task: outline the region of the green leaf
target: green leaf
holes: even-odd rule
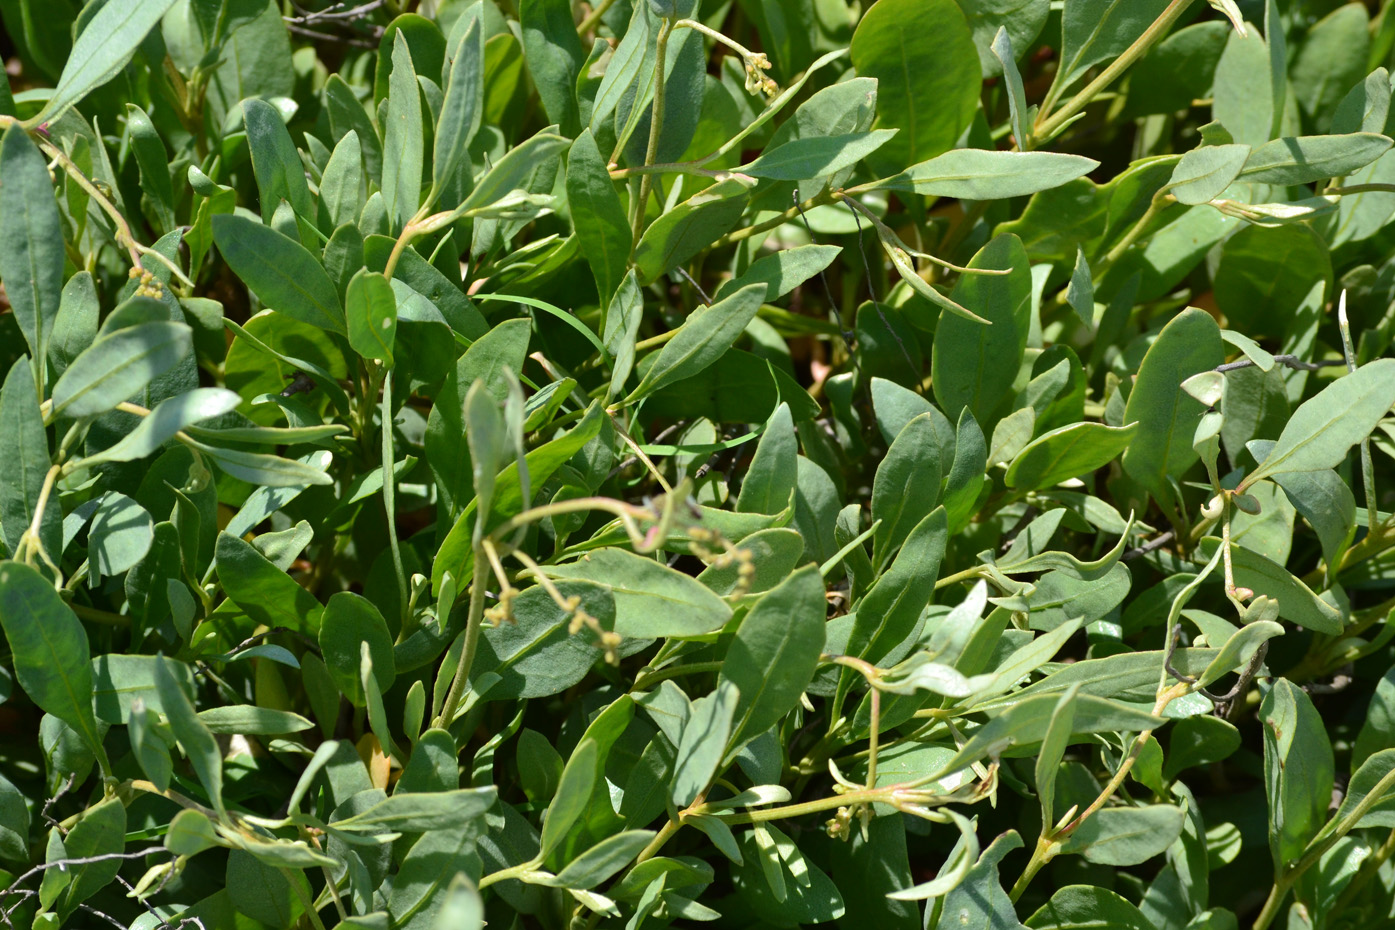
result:
[[[1349,829],[1364,827],[1395,827],[1395,807],[1392,803],[1392,787],[1388,779],[1395,770],[1395,749],[1384,749],[1376,752],[1364,760],[1352,775],[1341,804],[1336,813],[1319,834],[1319,840]],[[1367,804],[1366,812],[1356,819],[1356,808]]]
[[[987,244],[970,260],[969,268],[1008,270],[1007,274],[962,274],[951,296],[960,305],[973,308],[992,324],[986,325],[942,312],[933,345],[932,374],[935,397],[948,418],[956,422],[962,410],[969,409],[978,423],[986,429],[997,422],[1010,393],[1026,347],[1031,309],[1031,279],[1026,251],[1015,235],[1000,235]]]
[[[827,177],[856,164],[888,142],[900,130],[892,129],[793,139],[763,153],[753,161],[739,169],[741,173],[760,178],[800,181]]]
[[[1092,65],[1113,59],[1128,48],[1163,12],[1168,0],[1135,0],[1126,4],[1112,0],[1068,0],[1062,8],[1062,40],[1059,71],[1053,83],[1053,90],[1071,87]]]
[[[94,685],[93,702],[97,718],[113,725],[125,725],[133,713],[133,703],[138,700],[147,708],[156,712],[164,712],[155,682],[158,656],[111,654],[96,657],[91,661]],[[193,670],[188,666],[180,663],[172,667],[173,675],[182,676],[180,684],[190,691],[194,685]]]
[[[423,122],[421,95],[405,31],[399,29],[393,36],[384,139],[384,155],[381,187],[385,208],[394,231],[400,231],[416,213],[420,204],[424,153]]]
[[[1218,326],[1213,317],[1201,310],[1188,308],[1168,322],[1148,349],[1140,366],[1123,415],[1124,424],[1138,423],[1138,429],[1122,456],[1124,470],[1157,497],[1171,500],[1168,478],[1177,478],[1198,459],[1192,445],[1193,432],[1205,408],[1180,389],[1181,382],[1199,372],[1215,368],[1225,360]]]
[[[626,638],[640,638],[697,636],[720,629],[731,616],[731,610],[723,600],[695,579],[658,561],[615,548],[603,548],[585,555],[578,561],[549,566],[548,574],[554,577],[587,580],[609,588],[615,598],[615,632]]]
[[[31,526],[50,466],[50,453],[32,370],[28,364],[15,363],[11,366],[0,392],[0,460],[10,464],[0,471],[0,521],[4,542],[9,552],[15,553],[23,535]],[[61,509],[51,497],[46,505],[39,529],[39,541],[52,558],[57,558],[63,548],[62,515]]]
[[[1248,182],[1285,186],[1308,184],[1322,179],[1343,177],[1371,163],[1391,148],[1392,140],[1380,134],[1363,132],[1340,135],[1286,137],[1274,140],[1254,150],[1237,177]]]
[[[69,912],[113,881],[120,869],[121,860],[115,857],[124,850],[127,824],[127,812],[123,801],[113,797],[94,804],[56,845],[63,859],[97,859],[97,861],[75,864],[70,870],[62,867],[45,871],[40,892],[41,899],[50,898],[59,913]],[[51,840],[49,851],[53,852],[55,845]]]
[[[357,131],[351,130],[340,139],[323,171],[319,188],[320,202],[325,208],[331,224],[335,227],[335,232],[331,239],[341,235],[339,230],[349,224],[343,235],[359,232],[352,225],[358,218],[363,206],[364,188],[362,147]],[[326,265],[330,266],[328,245],[326,251]]]
[[[487,701],[542,697],[560,693],[577,684],[605,654],[590,632],[573,633],[570,628],[574,613],[563,610],[541,585],[527,588],[511,603],[511,621],[483,631],[475,663],[471,668],[471,682],[477,682],[490,673],[499,677],[484,696]],[[579,610],[596,620],[601,630],[613,630],[616,620],[616,600],[606,586],[582,580],[560,580],[555,585],[563,599],[577,597]]]
[[[150,549],[153,538],[153,523],[150,516],[140,504],[120,492],[109,492],[102,499],[92,519],[88,537],[89,558],[95,577],[110,577],[126,571],[140,561]]]
[[[1184,809],[1168,804],[1156,804],[1140,807],[1105,807],[1087,818],[1063,843],[1062,852],[1082,854],[1089,861],[1114,867],[1140,864],[1163,853],[1180,835],[1185,818]]]
[[[895,176],[874,183],[871,187],[931,196],[987,201],[1028,195],[1062,186],[1089,173],[1099,166],[1099,162],[1077,155],[1047,152],[1014,152],[965,148],[952,150],[910,167]]]
[[[1044,740],[1055,714],[1058,700],[1056,696],[1043,694],[1023,699],[991,719],[976,731],[939,772],[939,777],[958,771],[989,755],[1021,755]],[[1154,716],[1119,702],[1081,693],[1076,696],[1074,719],[1069,742],[1077,742],[1080,737],[1099,732],[1139,732],[1155,729],[1164,723],[1164,718]]]
[[[1136,423],[1117,428],[1099,424],[1081,422],[1058,428],[1042,435],[1033,440],[1019,452],[1008,467],[1004,480],[1008,487],[1035,490],[1052,486],[1066,480],[1089,474],[1106,465],[1129,447],[1137,427]]]
[[[243,540],[224,532],[217,539],[215,561],[219,579],[229,598],[257,622],[272,627],[284,627],[313,634],[317,632],[323,608],[312,595]]]
[[[213,827],[212,821],[202,812],[190,809],[179,810],[172,819],[164,841],[166,848],[178,855],[191,856],[217,845],[221,845]]]
[[[1174,168],[1168,188],[1177,201],[1184,204],[1205,204],[1221,195],[1239,175],[1251,153],[1250,145],[1232,144],[1200,147],[1186,153]]]
[[[1074,726],[1075,702],[1079,689],[1077,685],[1066,689],[1058,699],[1043,737],[1042,746],[1034,767],[1034,780],[1042,813],[1044,831],[1053,827],[1054,813],[1055,786],[1061,762]]]
[[[722,663],[719,682],[731,682],[739,695],[732,718],[732,745],[737,746],[774,726],[798,704],[799,697],[812,678],[823,649],[826,610],[822,580],[815,566],[809,565],[790,575],[777,587],[765,594],[742,621]]]
[[[484,787],[441,792],[416,792],[398,793],[352,816],[332,822],[333,830],[372,834],[386,832],[407,833],[427,831],[456,831],[482,816],[497,801],[497,788]]]
[[[1244,666],[1263,642],[1284,634],[1282,625],[1266,620],[1258,620],[1249,623],[1226,641],[1219,654],[1210,664],[1200,677],[1199,683],[1204,686]]]
[[[1236,727],[1228,722],[1209,715],[1199,715],[1185,718],[1174,722],[1171,728],[1170,740],[1163,774],[1166,779],[1171,780],[1188,768],[1220,761],[1228,757],[1240,748],[1242,739]]]
[[[1263,478],[1278,474],[1335,468],[1343,462],[1352,446],[1366,439],[1395,402],[1395,359],[1381,359],[1359,367],[1350,374],[1333,382],[1294,411],[1273,447],[1257,468],[1246,476],[1238,489],[1242,492]]]
[[[901,132],[878,152],[872,163],[874,170],[886,175],[951,149],[977,109],[981,67],[968,24],[955,0],[891,0],[873,5],[862,16],[851,41],[851,60],[858,75],[878,80],[877,128],[899,128]]]
[[[483,102],[483,69],[481,31],[478,19],[474,19],[450,53],[449,78],[445,88],[440,114],[434,129],[434,152],[432,164],[432,185],[440,191],[453,182],[461,170],[468,170],[468,147],[479,126]],[[457,204],[445,203],[442,207],[453,208]]]
[[[457,874],[446,889],[438,894],[442,899],[431,924],[431,930],[483,930],[485,925],[483,900],[475,887],[465,875]]]
[[[222,753],[211,731],[203,724],[175,674],[168,664],[173,661],[160,657],[156,663],[155,682],[165,716],[173,733],[206,791],[210,802],[221,818],[225,818],[223,796],[223,764]]]
[[[743,480],[736,508],[740,512],[775,514],[782,512],[788,507],[797,483],[797,467],[798,447],[796,434],[788,405],[782,403],[768,421],[757,445],[755,454]]]
[[[961,881],[947,893],[939,904],[939,913],[956,916],[964,925],[975,927],[991,927],[995,930],[1020,930],[1023,926],[1017,919],[1012,901],[1003,889],[999,877],[999,865],[1004,857],[1022,845],[1021,836],[1014,830],[1009,830],[995,838],[966,873]],[[934,910],[933,904],[926,910]]]
[[[74,43],[52,96],[39,115],[51,123],[92,91],[116,76],[173,4],[173,0],[111,0],[97,10]]]
[[[565,135],[576,136],[580,119],[575,89],[586,54],[578,37],[571,6],[564,0],[525,0],[518,7],[525,61],[537,87],[543,107],[549,121],[558,124]]]
[[[624,277],[633,241],[631,231],[620,199],[595,140],[588,128],[571,144],[566,173],[566,192],[573,222],[582,252],[594,275],[601,300],[605,302],[612,298]]]
[[[245,100],[242,104],[248,144],[260,197],[263,222],[270,226],[279,202],[288,202],[296,215],[303,222],[312,223],[316,214],[300,157],[279,110],[267,102],[256,98]]]
[[[878,664],[885,661],[913,633],[922,611],[931,599],[946,549],[948,535],[947,516],[943,507],[937,507],[912,529],[891,564],[857,605],[856,616],[845,652]]]
[[[467,216],[471,210],[481,210],[495,203],[511,192],[521,187],[534,172],[565,148],[570,143],[566,138],[545,130],[508,151],[476,185],[470,194],[457,210]]]
[[[573,751],[565,766],[555,795],[547,810],[543,823],[539,856],[546,859],[560,844],[584,813],[596,781],[599,747],[594,739],[584,739]]]
[[[271,455],[217,447],[200,442],[191,438],[184,443],[202,452],[230,476],[264,487],[288,487],[303,488],[308,485],[328,485],[333,483],[333,479],[323,468],[329,461],[321,456],[319,467],[305,461],[293,460]]]
[[[345,321],[337,290],[319,261],[299,243],[245,216],[221,213],[212,219],[214,240],[230,267],[252,290],[264,305],[302,322],[341,335],[346,335]]]
[[[350,345],[361,357],[382,360],[388,368],[393,366],[393,350],[397,324],[397,306],[392,286],[384,275],[361,268],[350,279],[345,297],[345,314]]]
[[[629,830],[606,838],[570,861],[550,883],[558,887],[583,889],[594,887],[612,876],[629,863],[644,849],[655,836],[652,830]]]
[[[11,650],[15,678],[36,706],[71,726],[107,773],[109,766],[92,708],[92,679],[88,638],[79,620],[56,592],[52,584],[27,564],[0,561],[0,622]]]
[[[750,181],[728,178],[700,191],[666,212],[647,228],[634,250],[634,265],[641,283],[647,285],[692,258],[736,225],[745,209]]]
[[[0,138],[0,173],[6,180],[0,188],[0,273],[11,308],[30,349],[30,358],[43,359],[47,350],[48,339],[59,311],[62,289],[64,254],[58,209],[44,156],[18,124],[11,124]]]
[[[873,568],[878,574],[916,526],[935,509],[939,502],[942,458],[936,427],[937,412],[928,412],[912,418],[898,433],[878,467],[873,481],[871,510],[872,520],[881,521],[873,535]]]
[[[237,408],[243,400],[236,393],[220,388],[196,388],[190,391],[162,401],[116,444],[86,458],[85,463],[132,461],[148,457],[158,451],[181,430],[198,422],[220,416]]]
[[[841,246],[810,244],[785,249],[757,258],[741,276],[723,282],[714,295],[718,301],[748,285],[763,281],[768,287],[763,301],[768,303],[778,299],[817,274],[821,274],[843,250]]]
[[[714,777],[730,744],[735,712],[741,699],[736,686],[730,678],[722,678],[714,691],[692,702],[688,717],[682,728],[678,744],[673,779],[670,786],[670,801],[680,809],[691,805],[698,795],[706,790]]]
[[[192,332],[186,324],[171,322],[150,322],[117,330],[99,338],[72,362],[53,388],[53,416],[86,417],[106,412],[136,393],[187,355],[192,350]]]
[[[289,711],[250,705],[226,705],[207,709],[198,713],[199,720],[212,734],[276,735],[298,732],[310,729],[315,725],[305,718]]]
[[[356,707],[364,707],[365,699],[361,685],[360,662],[361,644],[367,643],[373,659],[373,675],[383,693],[390,688],[395,678],[392,636],[382,615],[372,603],[361,596],[350,592],[340,592],[331,597],[324,608],[319,631],[319,641],[325,665],[344,696]]]
[[[1091,928],[1116,928],[1120,930],[1157,930],[1137,907],[1113,891],[1095,885],[1069,885],[1056,891],[1049,901],[1028,918],[1026,926],[1035,930],[1087,930]]]
[[[766,289],[763,284],[752,284],[709,306],[701,308],[690,315],[676,335],[664,345],[655,361],[646,371],[640,384],[626,400],[627,405],[666,386],[697,374],[715,362],[728,350],[754,317],[761,304]]]
[[[1276,869],[1298,859],[1326,820],[1334,777],[1333,752],[1321,717],[1307,694],[1286,679],[1278,678],[1262,702],[1258,716],[1264,726],[1265,788],[1269,803],[1269,843]]]

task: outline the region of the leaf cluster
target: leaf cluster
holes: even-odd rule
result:
[[[288,2],[258,0],[0,0],[10,59],[0,94],[0,924],[31,927],[378,928],[924,927],[1346,930],[1385,925],[1395,907],[1395,112],[1395,4],[1317,0],[599,0]]]

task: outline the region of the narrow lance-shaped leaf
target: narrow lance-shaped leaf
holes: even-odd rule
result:
[[[1239,490],[1243,491],[1261,479],[1275,474],[1334,468],[1344,460],[1351,447],[1365,439],[1395,403],[1395,359],[1378,359],[1333,382],[1297,409],[1289,420],[1266,458],[1241,484]]]
[[[385,208],[394,230],[401,230],[417,211],[420,203],[423,162],[423,118],[420,93],[411,55],[404,31],[398,29],[393,38],[392,64],[386,113],[387,124],[384,133],[384,154],[382,188]]]
[[[823,649],[826,608],[822,581],[815,565],[806,565],[765,595],[743,620],[722,664],[720,680],[732,682],[739,694],[732,721],[732,746],[736,746],[777,724],[796,704],[813,675]]]
[[[466,158],[469,144],[479,124],[479,112],[482,106],[482,63],[479,19],[475,17],[451,53],[450,74],[435,132],[433,164],[433,185],[439,192],[457,172]],[[452,209],[456,204],[443,204]]]
[[[38,707],[70,725],[101,763],[104,772],[110,771],[93,711],[91,661],[88,639],[81,622],[44,577],[25,563],[0,562],[0,622],[10,647],[15,678]]]
[[[229,265],[266,306],[308,324],[342,335],[347,332],[337,290],[319,261],[299,243],[245,216],[224,214],[213,217],[212,225],[215,242]]]
[[[956,149],[915,165],[888,179],[876,182],[872,187],[925,195],[973,200],[994,200],[1028,195],[1060,186],[1085,175],[1099,166],[1099,162],[1082,156],[1049,152],[1015,152],[972,149]]]
[[[759,308],[766,291],[765,284],[753,284],[712,305],[695,311],[684,324],[676,336],[665,344],[654,364],[647,370],[641,383],[626,401],[627,405],[667,385],[699,373],[723,355],[744,330]]]
[[[623,279],[633,242],[631,230],[620,199],[595,140],[588,128],[573,142],[569,152],[566,176],[566,190],[573,223],[582,252],[596,280],[598,292],[603,301],[612,298]]]
[[[0,138],[0,241],[0,274],[9,303],[34,359],[44,359],[48,334],[52,328],[60,306],[64,257],[63,240],[58,209],[45,159],[37,147],[18,124],[11,124]]]
[[[7,464],[0,471],[0,524],[4,533],[3,540],[10,554],[16,552],[22,536],[31,526],[50,466],[50,451],[31,366],[16,363],[10,369],[0,390],[0,460]],[[55,496],[49,498],[39,530],[41,542],[51,558],[57,558],[62,548],[62,513]]]
[[[156,27],[175,0],[109,0],[88,22],[72,48],[53,95],[37,118],[53,122],[69,107],[78,102],[89,93],[115,76],[127,63],[152,29]]]
[[[52,414],[76,418],[96,415],[112,409],[172,367],[192,350],[192,331],[186,324],[165,321],[144,323],[121,329],[99,338],[72,362],[54,386]]]

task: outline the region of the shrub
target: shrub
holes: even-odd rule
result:
[[[0,482],[0,720],[0,919],[12,926],[413,928],[780,927],[836,922],[846,928],[1347,928],[1385,925],[1395,898],[1395,519],[1388,513],[1395,442],[1395,172],[1390,105],[1395,6],[1315,0],[876,0],[738,0],[272,3],[261,0],[5,0],[0,9],[15,57],[0,99]]]

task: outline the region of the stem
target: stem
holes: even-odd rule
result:
[[[1037,873],[1054,857],[1055,842],[1043,836],[1038,838],[1037,845],[1026,868],[1010,891],[1009,896],[1012,902],[1016,903]]]
[[[1049,828],[1044,827],[1042,835],[1023,874],[1013,886],[1010,896],[1016,902],[1037,872],[1059,852],[1062,840],[1079,828],[1088,818],[1102,808],[1115,793],[1130,772],[1152,731],[1147,730],[1139,733],[1129,753],[1096,799],[1082,812],[1063,828],[1049,835]],[[1171,701],[1190,691],[1190,686],[1184,683],[1178,683],[1160,691],[1153,710],[1153,716],[1159,716]]]
[[[1265,930],[1277,915],[1280,907],[1287,895],[1293,881],[1287,877],[1276,880],[1260,913],[1253,924],[1253,930]]]
[[[1159,191],[1151,201],[1149,207],[1118,244],[1107,253],[1103,261],[1103,269],[1107,269],[1119,260],[1126,251],[1132,246],[1167,203],[1169,196]]]
[[[383,488],[383,500],[386,516],[390,547],[400,599],[401,622],[404,627],[410,614],[409,591],[403,563],[395,520],[395,490],[392,398],[392,370],[387,368],[384,378],[381,407]]]
[[[1154,44],[1161,39],[1187,8],[1193,0],[1173,0],[1160,16],[1127,49],[1069,101],[1061,110],[1048,118],[1044,108],[1030,134],[1033,148],[1047,142],[1093,99],[1112,83]]]
[[[632,687],[630,692],[644,691],[663,681],[689,674],[699,674],[720,671],[723,664],[721,661],[711,661],[678,665],[656,670],[639,676]]]
[[[54,465],[47,472],[36,503],[34,514],[27,532],[22,537],[17,548],[24,548],[27,561],[33,564],[28,555],[35,553],[41,554],[47,562],[50,558],[43,548],[40,535],[42,521],[54,483],[62,471],[61,466]]]
[[[712,248],[716,249],[774,229],[798,217],[801,212],[833,202],[835,195],[833,191],[825,191],[782,213],[764,222],[728,233],[714,242]]]
[[[490,570],[489,564],[477,549],[475,556],[471,595],[466,627],[464,648],[451,685],[440,714],[433,723],[434,727],[445,729],[452,723],[464,692],[469,670],[476,652],[483,618],[486,587]]]
[[[646,861],[656,855],[666,842],[681,829],[681,822],[673,820],[668,820],[659,832],[639,854],[636,859],[634,865],[636,866]]]
[[[1369,436],[1360,445],[1363,485],[1368,521],[1368,533],[1374,533],[1378,524],[1375,482]],[[1344,289],[1339,300],[1338,319],[1344,358],[1349,373],[1356,370],[1356,355],[1351,337],[1350,326],[1346,310],[1346,293]]]
[[[583,37],[591,32],[617,0],[602,0],[602,2],[593,8],[577,27],[578,36]]]
[[[658,34],[656,48],[655,82],[652,105],[650,133],[644,163],[646,167],[655,163],[664,119],[666,49],[674,24],[671,19],[665,18]],[[641,176],[639,194],[636,202],[632,207],[632,242],[637,244],[641,236],[647,203],[652,189],[652,175],[647,173]]]

